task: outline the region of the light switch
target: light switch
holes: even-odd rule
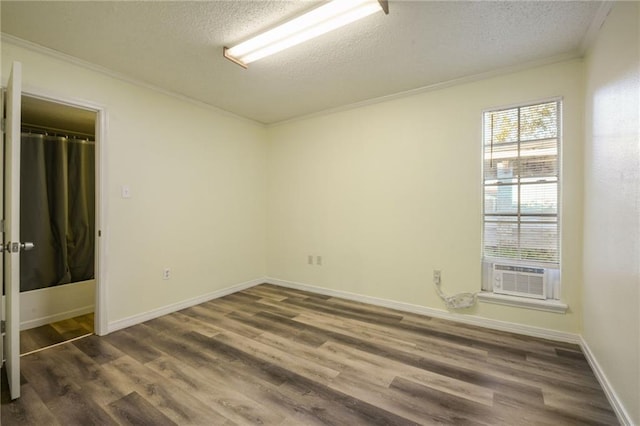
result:
[[[121,196],[124,200],[125,199],[131,198],[131,193],[130,186],[128,185],[122,185],[121,188]]]

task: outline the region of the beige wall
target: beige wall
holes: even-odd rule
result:
[[[621,2],[616,4],[601,30],[598,39],[588,54],[586,64],[586,115],[584,230],[584,338],[635,424],[640,424],[640,210],[640,171],[639,106],[640,86],[638,25],[640,14],[637,2]]]
[[[261,277],[265,275],[265,222],[264,218],[266,159],[264,128],[255,124],[99,73],[52,57],[2,42],[2,77],[5,85],[12,61],[22,61],[24,90],[41,92],[67,99],[85,100],[104,106],[108,115],[107,152],[104,189],[106,227],[102,229],[106,243],[107,277],[108,319],[110,323]],[[121,199],[119,189],[122,184],[130,184],[132,199]],[[172,269],[172,279],[165,281],[161,279],[164,266]]]
[[[582,333],[606,375],[635,422],[640,423],[638,400],[640,377],[639,257],[640,253],[638,111],[638,3],[617,4],[588,56],[586,67],[580,60],[563,62],[267,128],[8,43],[2,43],[2,84],[14,59],[23,62],[25,89],[68,99],[88,100],[108,110],[104,237],[106,241],[108,322],[114,322],[264,276],[444,310],[431,284],[432,269],[442,269],[445,292],[477,291],[480,286],[481,192],[480,180],[481,110],[559,96],[564,98],[562,225],[562,300],[571,306],[566,315],[482,303],[466,314],[571,333]],[[132,199],[120,198],[120,185],[131,185]],[[307,255],[323,256],[323,265],[307,265]],[[161,280],[162,268],[172,268],[172,280]]]
[[[445,293],[480,290],[481,226],[481,117],[483,109],[560,96],[564,98],[562,269],[562,300],[571,306],[566,315],[482,303],[467,313],[483,317],[578,334],[581,328],[582,224],[583,63],[570,61],[442,89],[346,111],[297,121],[269,128],[269,164],[267,264],[269,277],[439,309],[445,309],[432,286],[432,269],[441,269]],[[323,266],[307,265],[308,254],[323,256]]]

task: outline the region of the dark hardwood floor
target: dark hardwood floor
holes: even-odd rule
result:
[[[264,284],[101,337],[92,336],[22,357],[22,398],[10,403],[5,391],[2,396],[2,425],[99,425],[122,424],[149,425],[220,425],[243,424],[287,425],[398,425],[421,424],[490,425],[550,425],[619,424],[608,402],[579,347],[575,345],[520,336]]]
[[[73,339],[93,333],[94,329],[94,314],[91,313],[68,319],[63,320],[26,330],[20,331],[20,353],[24,354]]]

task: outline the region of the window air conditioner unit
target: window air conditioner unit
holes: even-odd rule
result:
[[[544,268],[528,267],[494,264],[493,267],[493,292],[497,294],[513,295],[517,296],[541,299],[546,299],[546,276]]]

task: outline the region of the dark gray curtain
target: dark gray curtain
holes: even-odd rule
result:
[[[93,142],[78,139],[38,134],[22,133],[21,142],[21,240],[35,242],[35,248],[21,257],[21,292],[90,279],[94,278],[95,193],[95,146]]]

